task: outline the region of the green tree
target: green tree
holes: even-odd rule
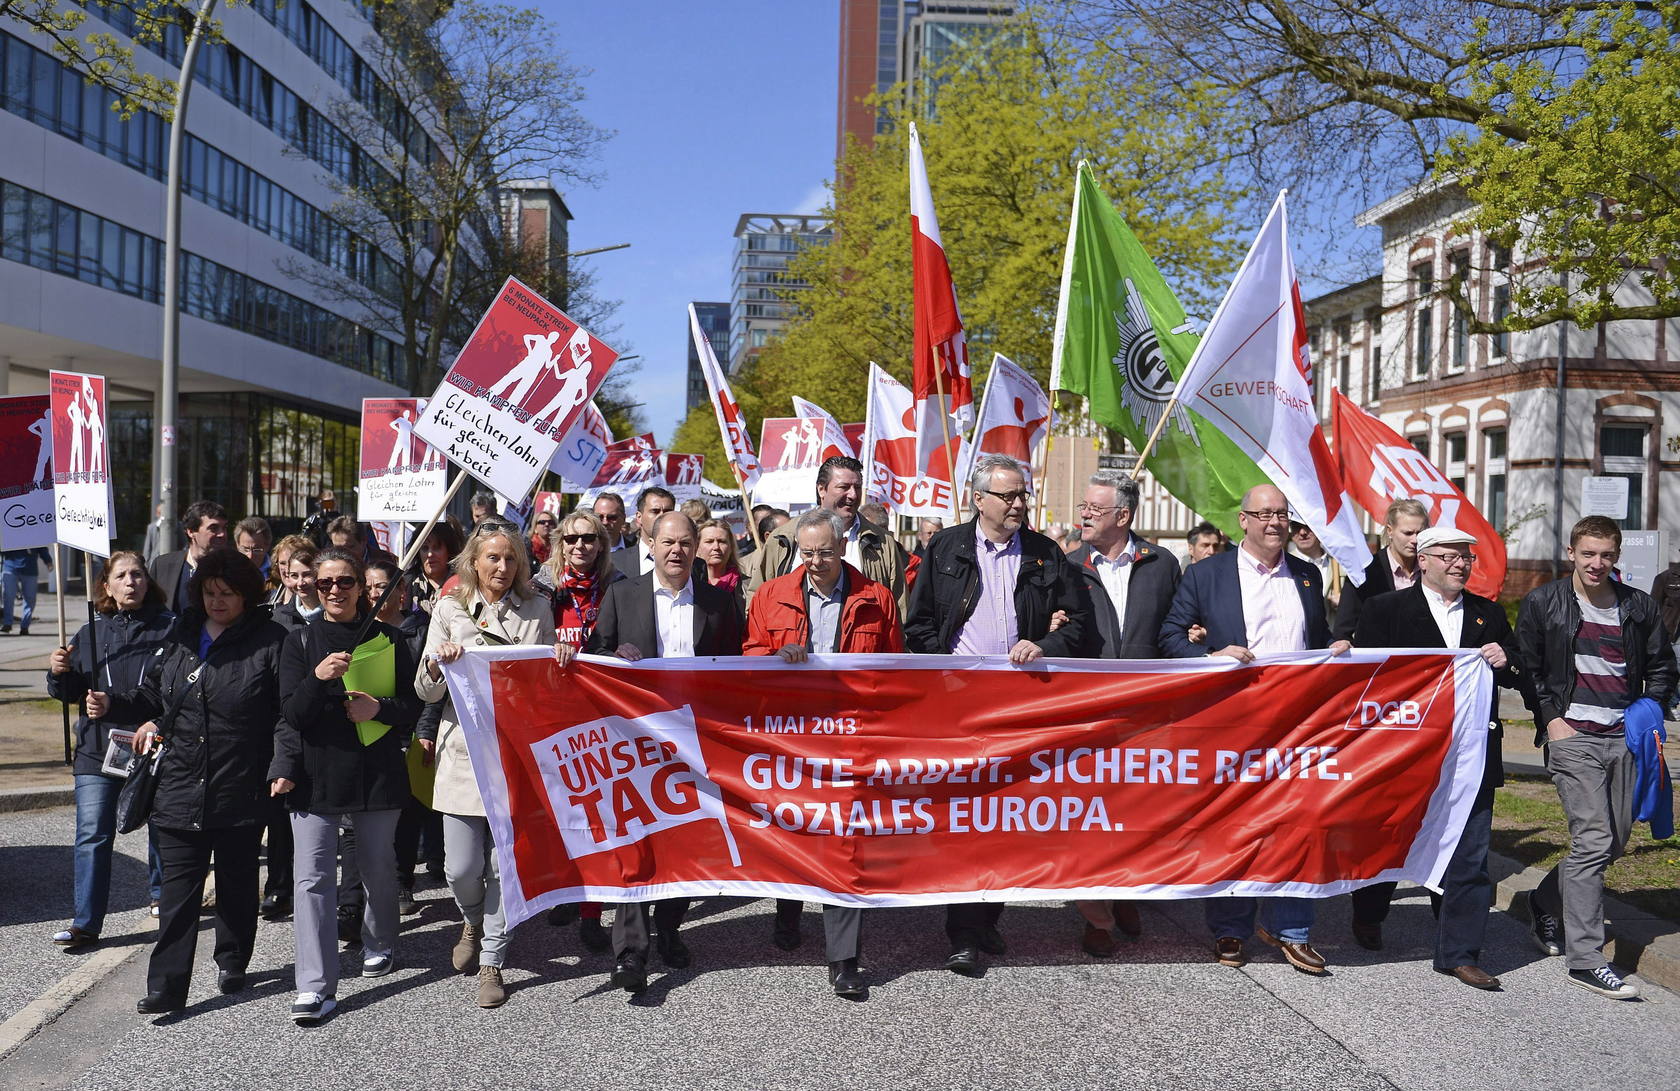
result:
[[[120,26],[128,26],[131,41],[144,44],[160,42],[171,25],[179,25],[190,30],[193,12],[181,8],[174,0],[90,0],[85,4],[68,3],[63,0],[0,0],[0,15],[17,21],[44,41],[55,56],[90,83],[105,87],[117,96],[117,110],[125,120],[140,110],[151,110],[167,117],[172,113],[175,81],[145,72],[135,65],[135,48],[113,33],[85,29],[90,13]],[[214,23],[209,28],[213,38],[220,32]]]
[[[1250,193],[1221,169],[1230,128],[1240,123],[1221,96],[1117,51],[1087,47],[1045,25],[1023,20],[976,55],[960,56],[941,73],[936,115],[916,116],[899,90],[877,99],[893,123],[870,147],[849,143],[829,197],[836,235],[830,246],[803,251],[789,272],[810,287],[787,295],[802,307],[795,320],[734,378],[735,390],[755,436],[762,417],[790,414],[790,395],[808,397],[847,422],[863,419],[869,361],[909,379],[912,331],[912,284],[906,145],[909,121],[918,122],[940,226],[965,324],[978,394],[995,350],[1047,381],[1061,265],[1077,163],[1086,159],[1192,313],[1211,314],[1217,286],[1240,259],[1243,228],[1232,215]],[[710,406],[701,405],[680,427],[670,446],[723,458]]]

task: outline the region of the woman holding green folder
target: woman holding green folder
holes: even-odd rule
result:
[[[287,797],[294,839],[294,921],[297,998],[290,1014],[298,1023],[315,1023],[335,1009],[338,965],[336,850],[340,825],[350,825],[356,833],[357,861],[367,897],[363,923],[363,977],[376,977],[391,972],[399,919],[394,835],[401,808],[409,793],[404,744],[422,706],[412,687],[415,665],[407,644],[395,628],[374,620],[364,633],[363,561],[350,551],[332,548],[317,554],[315,587],[323,604],[322,618],[289,634],[281,650],[279,669],[282,714],[270,776],[273,795]]]

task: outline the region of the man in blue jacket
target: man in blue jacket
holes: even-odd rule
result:
[[[1170,657],[1227,656],[1247,664],[1260,655],[1327,647],[1338,656],[1350,649],[1347,640],[1331,644],[1320,573],[1314,564],[1287,554],[1290,514],[1285,496],[1273,485],[1259,485],[1244,494],[1239,520],[1245,534],[1238,548],[1213,555],[1186,568],[1160,632],[1161,649]],[[1306,898],[1277,896],[1267,898],[1258,933],[1264,942],[1280,948],[1286,959],[1302,973],[1324,975],[1328,962],[1309,942],[1315,902]],[[1230,897],[1205,900],[1206,919],[1215,939],[1216,960],[1223,966],[1244,966],[1243,942],[1256,931],[1258,898]],[[1198,624],[1207,630],[1201,643],[1190,641],[1189,630]]]

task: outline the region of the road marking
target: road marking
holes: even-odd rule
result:
[[[143,943],[118,947],[107,947],[96,952],[45,992],[0,1025],[0,1059],[4,1057],[36,1032],[54,1020],[107,976],[147,946]]]

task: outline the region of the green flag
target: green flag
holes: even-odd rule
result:
[[[1188,331],[1186,313],[1119,213],[1099,190],[1088,164],[1081,162],[1078,171],[1055,330],[1050,387],[1084,396],[1091,420],[1121,433],[1140,451],[1170,402],[1177,381],[1194,352],[1198,336]],[[1250,487],[1268,482],[1266,475],[1221,432],[1182,405],[1176,406],[1144,465],[1174,497],[1236,539],[1240,534],[1237,517],[1242,494]]]

